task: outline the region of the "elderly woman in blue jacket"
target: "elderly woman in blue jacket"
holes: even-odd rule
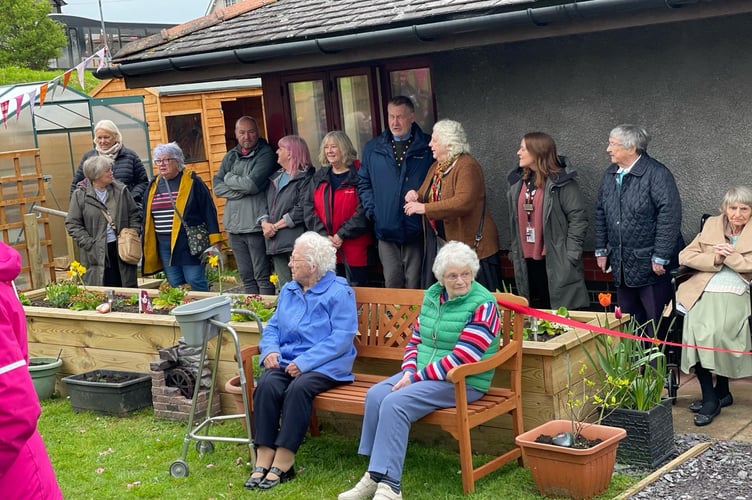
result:
[[[256,465],[244,486],[249,489],[270,489],[295,477],[295,455],[305,435],[311,415],[313,398],[318,394],[343,383],[353,381],[352,367],[356,354],[353,341],[357,328],[357,315],[354,293],[344,278],[335,276],[336,251],[327,238],[314,232],[307,232],[296,238],[289,262],[292,278],[280,291],[277,310],[265,328],[259,345],[261,365],[265,368],[253,397],[255,433],[254,441],[257,448]]]

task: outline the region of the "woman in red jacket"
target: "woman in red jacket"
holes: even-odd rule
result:
[[[312,179],[309,199],[305,205],[305,218],[306,228],[328,237],[332,244],[337,250],[337,275],[346,276],[352,286],[366,285],[368,275],[367,258],[367,249],[373,240],[358,194],[358,179],[357,170],[360,164],[356,159],[357,154],[348,136],[343,131],[332,131],[325,136],[321,144],[319,160],[323,168],[317,170]]]

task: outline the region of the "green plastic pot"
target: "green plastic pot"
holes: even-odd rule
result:
[[[56,376],[59,369],[63,362],[62,359],[49,357],[31,357],[28,368],[39,400],[49,399],[54,393],[56,381]]]

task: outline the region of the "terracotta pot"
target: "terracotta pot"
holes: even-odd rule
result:
[[[240,385],[240,377],[236,375],[237,376],[232,377],[226,382],[224,387],[226,392],[232,395],[236,410],[237,413],[245,413],[245,408],[243,403],[242,392]]]
[[[522,449],[524,461],[531,471],[534,480],[540,492],[545,495],[583,499],[592,497],[604,491],[610,484],[616,457],[616,451],[620,440],[627,436],[624,429],[594,424],[586,424],[581,434],[589,440],[601,439],[602,443],[587,449],[567,448],[549,444],[536,443],[535,439],[542,434],[552,436],[562,432],[571,432],[571,420],[552,420],[517,436],[515,441]]]

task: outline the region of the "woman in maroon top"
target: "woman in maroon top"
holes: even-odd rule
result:
[[[524,135],[518,152],[519,166],[509,174],[508,202],[510,217],[511,241],[509,257],[513,264],[518,295],[527,297],[532,307],[557,309],[562,306],[572,309],[585,307],[590,304],[585,284],[582,260],[582,247],[588,223],[585,207],[585,203],[576,180],[576,172],[567,168],[564,157],[557,156],[555,143],[549,135],[541,132],[533,132]]]
[[[357,171],[360,163],[356,160],[356,152],[349,137],[343,131],[332,131],[325,136],[321,144],[319,160],[322,166],[314,175],[310,185],[309,198],[304,206],[306,228],[328,237],[333,246],[337,249],[337,274],[346,277],[352,286],[362,286],[366,284],[368,276],[367,248],[374,241],[358,195],[358,178]]]

